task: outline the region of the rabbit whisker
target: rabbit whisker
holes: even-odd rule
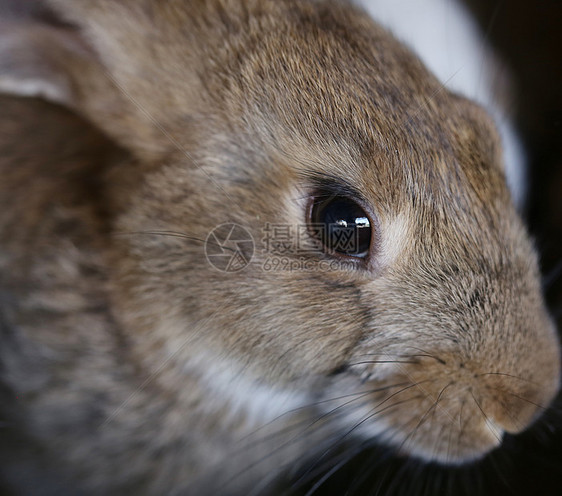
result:
[[[490,372],[486,373],[478,374],[477,377],[479,377],[489,375],[499,375],[513,378],[530,383],[531,384],[539,386],[539,384],[535,382],[528,379],[523,378],[523,377],[506,373],[498,372]]]
[[[129,232],[117,232],[113,234],[117,236],[130,235],[144,235],[165,236],[178,238],[187,240],[191,241],[195,241],[204,244],[210,244],[232,252],[236,252],[236,250],[232,248],[225,245],[221,245],[215,242],[210,239],[204,239],[192,236],[187,235],[182,233],[171,231],[138,231],[134,232],[133,231]]]
[[[472,391],[470,391],[470,393],[475,403],[482,414],[485,420],[487,425],[489,425],[490,421],[490,420],[478,401],[474,395]],[[492,432],[493,436],[497,439],[499,443],[501,443],[501,439],[498,435],[494,430],[490,429],[490,432]]]
[[[429,415],[433,412],[434,413],[446,389],[454,383],[452,382],[443,387],[439,394],[437,398],[426,412],[422,416],[419,420],[417,424],[414,428],[404,439],[400,445],[397,451],[400,452],[406,443],[414,437],[416,433],[423,424],[427,419]]]
[[[412,384],[391,395],[371,409],[371,413],[358,422],[351,428],[345,432],[342,436],[338,437],[331,447],[327,449],[322,453],[317,461],[317,463],[324,459],[335,447],[347,438],[364,423],[383,412],[388,410],[394,407],[411,401],[416,398],[411,398],[393,403],[379,410],[377,410],[380,406],[393,397],[417,385],[418,384]],[[309,469],[310,471],[315,465]],[[305,473],[303,477],[307,474]]]
[[[278,446],[267,455],[252,463],[226,482],[227,484],[272,456],[284,448],[289,446],[298,439],[302,439],[302,435],[309,436],[316,430],[326,428],[326,425],[316,425],[322,420],[328,417],[332,417],[336,415],[341,416],[349,413],[349,409],[344,411],[343,407],[355,402],[367,395],[373,392],[368,390],[366,393],[362,393],[357,397],[345,403],[336,407],[329,412],[321,415],[312,422],[308,419],[300,422],[295,425],[285,427],[276,432],[257,440],[242,447],[235,454],[243,451],[262,442],[267,441],[293,430],[304,423],[308,423],[308,425],[295,434],[288,440]],[[371,402],[370,401],[366,401],[352,406],[358,410]],[[375,408],[379,406],[397,393],[394,393],[380,403]],[[390,389],[388,387],[380,389]],[[370,418],[374,415],[371,415],[367,418]]]
[[[311,466],[292,483],[293,489],[306,483],[313,478],[319,473],[323,473],[327,464],[331,466],[334,461],[334,457],[326,458],[326,455],[334,450],[337,446],[341,446],[342,437],[336,437],[335,441],[329,442],[330,446],[322,454],[319,459],[315,459]],[[379,412],[384,412],[379,417],[383,417],[391,412],[389,409],[397,404],[401,404],[411,400],[409,399],[392,405],[390,405]],[[374,442],[371,440],[367,440],[362,442],[360,447],[356,449],[356,453],[349,457],[350,459],[363,450],[365,445]],[[370,402],[365,402],[356,407],[359,409]],[[310,453],[302,456],[301,458],[310,458]],[[323,464],[319,466],[323,459],[324,460]],[[374,414],[369,416],[370,419]],[[340,457],[337,457],[336,460]]]
[[[342,460],[338,462],[319,479],[305,495],[306,496],[311,496],[326,482],[338,471],[344,466],[350,462],[357,454],[364,450],[363,445],[359,449],[357,448],[346,453]]]
[[[242,441],[256,434],[270,425],[289,415],[305,410],[309,409],[328,403],[348,398],[361,398],[367,395],[376,393],[403,386],[409,383],[402,382],[382,387],[370,389],[366,391],[360,391],[343,395],[315,401],[299,407],[288,410],[276,417],[272,420],[262,425],[239,440]]]
[[[510,391],[500,388],[490,387],[490,389],[504,393],[506,393],[523,401],[533,405],[534,406],[541,410],[546,411],[550,407],[546,407],[530,400]]]
[[[351,367],[361,365],[369,364],[386,363],[397,363],[412,364],[416,364],[420,362],[413,360],[366,360],[364,361],[349,363],[348,366]]]

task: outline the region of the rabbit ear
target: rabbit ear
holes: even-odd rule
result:
[[[0,22],[0,91],[4,93],[13,94],[21,96],[35,96],[66,105],[71,105],[72,99],[72,89],[69,79],[59,70],[56,53],[66,52],[67,34],[57,33],[55,29],[47,28],[31,23],[16,23]],[[73,47],[75,43],[69,43],[69,47]]]
[[[52,2],[66,19],[76,23],[78,28],[62,25],[51,25],[30,19],[0,20],[0,91],[23,96],[39,96],[64,105],[76,111],[98,126],[117,142],[137,156],[152,159],[164,154],[174,146],[174,139],[166,129],[171,116],[163,112],[169,102],[166,98],[166,86],[150,68],[153,57],[146,49],[148,43],[144,38],[151,36],[143,30],[143,17],[134,18],[134,8],[128,15],[114,10],[126,9],[126,2],[114,2],[111,10],[104,10],[105,2],[89,2],[74,0],[70,2]],[[188,112],[186,99],[183,111]],[[65,11],[67,5],[76,8]]]
[[[139,133],[135,146],[149,147],[151,153],[160,153],[166,150],[181,148],[186,122],[194,121],[193,116],[206,111],[209,100],[204,103],[205,86],[201,77],[201,61],[209,59],[206,44],[216,33],[204,23],[198,22],[208,9],[206,1],[165,0],[119,0],[47,0],[49,4],[60,17],[77,26],[95,53],[107,79],[111,81],[112,91],[122,103],[118,105],[120,116],[107,116],[102,113],[113,110],[107,106],[90,108],[88,112],[102,112],[101,116],[95,115],[96,120],[106,130],[111,124],[108,120],[117,118],[118,125],[110,134],[129,132],[135,128]],[[81,86],[85,86],[91,94],[88,82],[79,77]],[[93,90],[106,91],[104,86]],[[105,98],[104,93],[97,93],[101,98]]]

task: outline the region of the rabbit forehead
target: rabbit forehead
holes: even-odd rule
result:
[[[354,24],[371,21],[353,18],[340,25],[332,18],[320,27],[318,19],[300,14],[290,24],[274,23],[268,31],[262,26],[260,43],[251,44],[251,35],[244,49],[238,48],[236,54],[240,65],[224,64],[229,72],[223,76],[230,81],[228,92],[221,88],[219,101],[225,106],[231,129],[244,129],[249,147],[267,147],[269,152],[281,155],[285,166],[294,170],[308,168],[347,180],[381,206],[388,205],[394,212],[398,201],[411,201],[412,197],[424,196],[426,205],[438,201],[445,207],[451,204],[451,196],[468,211],[487,198],[500,196],[506,201],[506,190],[500,167],[499,143],[494,129],[485,113],[466,101],[448,94],[414,57],[383,30],[372,24],[366,35],[354,31]]]

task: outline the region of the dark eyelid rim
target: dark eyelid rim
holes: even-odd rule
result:
[[[326,173],[314,171],[301,171],[300,176],[303,180],[312,186],[313,196],[319,197],[318,192],[329,193],[323,196],[346,197],[358,203],[366,212],[370,217],[372,214],[369,203],[363,195],[354,187],[341,177],[331,175]]]

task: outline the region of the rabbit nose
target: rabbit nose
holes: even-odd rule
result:
[[[495,380],[487,382],[484,386],[486,392],[483,396],[482,409],[493,423],[506,432],[515,434],[523,431],[539,416],[546,410],[558,388],[558,380],[549,385],[528,382],[523,385],[508,377],[504,377],[501,381]]]
[[[506,432],[514,434],[521,432],[527,428],[532,422],[544,409],[540,404],[541,400],[539,390],[531,392],[528,390],[520,396],[508,391],[499,394],[485,411],[492,421],[500,428]]]

